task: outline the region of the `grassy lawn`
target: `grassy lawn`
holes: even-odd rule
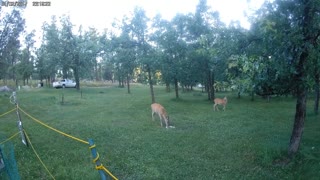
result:
[[[206,94],[192,92],[188,93],[181,93],[181,99],[176,100],[173,92],[165,93],[165,87],[155,87],[156,101],[166,108],[175,129],[169,129],[161,128],[159,120],[152,122],[150,106],[151,99],[148,87],[144,85],[133,85],[131,94],[127,94],[125,88],[109,87],[82,87],[82,95],[74,89],[53,89],[49,88],[25,90],[18,92],[20,107],[32,116],[53,127],[78,138],[85,140],[92,138],[95,142],[101,161],[117,178],[129,180],[146,179],[318,179],[320,175],[320,119],[312,113],[313,100],[309,99],[303,139],[299,155],[287,166],[273,165],[274,160],[286,153],[293,124],[295,105],[295,99],[291,97],[275,97],[269,102],[258,97],[252,102],[247,96],[237,100],[235,93],[217,93],[217,97],[228,96],[228,104],[225,112],[214,112],[212,108],[213,103],[206,100]],[[90,151],[87,145],[61,135],[41,125],[21,113],[24,127],[41,159],[56,179],[72,179],[77,180],[100,179],[99,174],[94,168]],[[9,142],[14,144],[16,158],[20,175],[22,180],[45,179],[50,179],[50,175],[45,170],[35,155],[32,149],[24,146],[17,136]],[[15,112],[0,118],[0,142],[18,131],[16,124],[17,118]],[[9,94],[0,93],[0,114],[12,109],[13,105],[9,103]],[[61,104],[62,93],[64,97],[64,104]]]

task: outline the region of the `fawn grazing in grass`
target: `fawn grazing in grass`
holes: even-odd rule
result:
[[[165,122],[166,126],[167,129],[169,127],[174,128],[174,126],[169,126],[169,116],[168,116],[166,111],[162,105],[157,103],[153,103],[152,105],[151,103],[152,115],[152,120],[154,120],[154,115],[155,113],[158,114],[158,115],[160,119],[161,126],[163,126],[163,121]]]
[[[222,105],[223,106],[223,110],[225,110],[227,102],[227,97],[222,98],[224,99],[219,98],[215,98],[214,101],[214,105],[213,106],[214,112],[216,108],[219,112],[219,109],[217,105]]]

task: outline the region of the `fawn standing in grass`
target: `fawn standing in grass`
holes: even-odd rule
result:
[[[214,112],[216,108],[219,112],[219,107],[218,109],[217,105],[222,105],[223,106],[223,110],[225,110],[227,102],[227,97],[222,98],[224,99],[219,98],[215,98],[214,101],[214,105],[213,106]]]

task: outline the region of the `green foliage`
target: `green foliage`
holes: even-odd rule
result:
[[[318,40],[320,29],[314,24],[319,24],[320,18],[316,15],[312,16],[308,25],[307,24],[308,29],[301,28],[305,21],[301,20],[305,6],[302,2],[297,3],[293,1],[275,1],[272,3],[266,3],[257,13],[257,17],[254,22],[249,37],[248,48],[247,52],[251,55],[259,56],[265,59],[263,63],[266,67],[266,71],[261,71],[259,81],[258,83],[261,89],[268,89],[273,92],[264,92],[267,94],[285,94],[290,93],[296,90],[297,86],[303,85],[311,87],[313,85],[309,83],[315,78],[313,77],[315,65],[310,65],[317,61],[314,55],[318,53]],[[298,72],[299,67],[303,67],[299,60],[302,53],[308,48],[308,59],[304,69],[307,77],[302,80],[304,82],[298,84],[296,76]],[[311,8],[310,13],[315,13],[320,10],[315,0],[311,0],[308,4],[309,8]],[[308,36],[308,41],[305,36]]]
[[[5,79],[3,80],[12,79],[16,79],[16,70],[13,66],[18,63],[17,59],[19,53],[19,49],[21,45],[19,39],[21,35],[24,30],[25,25],[25,21],[21,16],[21,9],[17,8],[14,8],[10,11],[3,11],[1,7],[0,10],[0,17],[1,15],[0,22],[0,79]]]
[[[60,17],[60,23],[62,27],[58,29],[56,18],[53,16],[50,24],[45,23],[43,27],[44,35],[43,43],[36,53],[37,55],[37,68],[40,78],[53,79],[57,76],[63,78],[75,78],[77,83],[77,87],[79,90],[80,82],[80,78],[96,79],[99,80],[103,75],[98,73],[101,72],[101,65],[97,60],[97,58],[102,56],[103,49],[101,44],[105,43],[102,40],[96,29],[92,28],[84,32],[80,26],[78,34],[73,33],[73,26],[69,16],[64,16]]]
[[[16,66],[17,73],[18,79],[22,79],[23,81],[23,85],[26,85],[26,80],[28,81],[34,72],[34,65],[33,65],[35,57],[32,54],[34,46],[35,41],[33,39],[35,35],[35,31],[32,31],[32,32],[26,35],[25,40],[26,48],[22,49],[19,55],[19,62]]]
[[[61,52],[60,49],[59,37],[59,33],[55,16],[52,16],[51,22],[50,24],[46,23],[44,23],[43,28],[44,37],[41,46],[37,49],[36,54],[37,54],[36,65],[40,78],[40,80],[45,79],[53,79],[55,78],[55,74],[58,69],[59,62],[61,58],[59,52]]]

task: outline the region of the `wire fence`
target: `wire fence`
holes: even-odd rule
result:
[[[23,113],[32,120],[45,127],[59,134],[69,138],[76,141],[80,142],[86,145],[89,145],[89,149],[91,150],[93,158],[93,163],[95,163],[95,169],[99,172],[101,179],[107,179],[107,177],[110,177],[115,180],[119,180],[99,161],[99,154],[96,150],[96,146],[93,142],[93,140],[89,139],[89,141],[86,141],[71,135],[63,132],[57,129],[52,127],[36,118],[31,115],[24,110],[19,107],[17,98],[16,93],[14,91],[10,97],[10,103],[14,104],[16,107],[13,109],[0,115],[0,118],[13,112],[16,111],[18,118],[18,127],[19,131],[0,143],[0,145],[5,143],[9,141],[15,137],[19,134],[21,135],[22,141],[26,146],[30,145],[34,153],[44,168],[50,176],[52,179],[56,179],[54,177],[47,167],[41,159],[39,155],[35,149],[27,133],[23,127],[20,115],[20,111]]]

